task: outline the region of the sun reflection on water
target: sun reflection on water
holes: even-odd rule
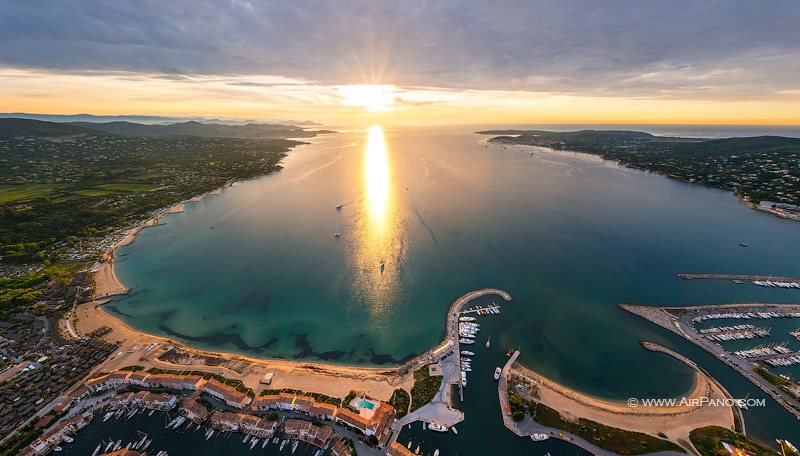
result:
[[[376,125],[369,128],[363,156],[363,197],[358,229],[358,244],[355,249],[354,262],[356,281],[353,292],[368,306],[367,310],[374,316],[386,316],[393,304],[399,297],[398,288],[401,248],[396,204],[391,169],[391,165],[383,128]]]

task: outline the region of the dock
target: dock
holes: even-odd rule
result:
[[[800,277],[771,276],[767,275],[753,275],[731,274],[694,274],[682,273],[676,275],[678,278],[686,280],[696,280],[700,279],[707,280],[736,280],[744,282],[762,281],[779,282],[800,283]]]
[[[452,406],[452,385],[459,385],[459,395],[463,398],[463,388],[461,388],[461,371],[459,333],[459,318],[463,313],[462,309],[476,298],[488,295],[499,295],[506,303],[512,300],[511,295],[505,291],[493,288],[484,288],[468,292],[451,303],[445,322],[445,336],[441,343],[410,361],[400,367],[401,373],[406,373],[428,364],[439,363],[442,369],[442,384],[431,402],[395,422],[392,427],[394,431],[392,439],[395,440],[403,426],[418,421],[441,424],[449,428],[464,420],[464,413]],[[499,309],[498,305],[490,306]]]

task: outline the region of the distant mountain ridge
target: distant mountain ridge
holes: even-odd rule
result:
[[[162,125],[149,125],[123,121],[102,123],[70,122],[69,125],[93,129],[109,133],[132,136],[190,136],[213,137],[257,138],[266,137],[306,136],[307,131],[298,127],[274,124],[258,124],[254,123],[242,125],[209,124],[192,121]]]
[[[82,122],[61,123],[27,119],[9,118],[0,118],[0,136],[63,137],[80,135],[85,136],[105,135],[109,134],[127,136],[150,137],[184,136],[253,139],[266,138],[293,138],[312,137],[318,134],[331,133],[327,130],[312,131],[299,127],[275,124],[262,124],[254,123],[242,125],[207,124],[194,121],[163,125],[151,125],[122,121],[102,123]]]
[[[42,114],[16,112],[12,113],[0,113],[0,118],[15,118],[64,123],[69,122],[82,122],[101,123],[122,121],[145,124],[167,124],[194,121],[201,123],[215,123],[229,125],[239,125],[251,123],[276,124],[291,126],[317,126],[322,124],[308,120],[301,121],[276,119],[264,121],[248,120],[229,118],[209,118],[197,116],[184,117],[162,116],[138,115],[96,115],[83,113],[79,114]]]
[[[0,119],[0,137],[29,137],[52,138],[60,138],[72,136],[90,136],[107,135],[107,133],[96,130],[68,124],[25,119],[8,118],[10,119]]]

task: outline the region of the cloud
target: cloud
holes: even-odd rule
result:
[[[0,66],[76,72],[84,71],[144,73],[174,80],[190,80],[196,76],[230,77],[232,85],[281,86],[296,84],[334,85],[368,83],[434,87],[453,90],[482,89],[518,90],[571,95],[709,99],[754,99],[784,96],[798,89],[797,76],[800,72],[800,9],[794,1],[753,1],[732,3],[721,1],[539,1],[420,1],[324,0],[281,2],[221,0],[120,1],[96,0],[51,2],[0,0]],[[279,80],[261,80],[261,75],[272,75]]]

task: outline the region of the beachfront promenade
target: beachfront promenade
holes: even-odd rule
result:
[[[396,421],[393,427],[395,440],[401,428],[405,425],[418,421],[432,422],[451,427],[465,419],[463,413],[452,406],[452,385],[460,385],[461,377],[458,324],[462,309],[469,303],[476,298],[488,295],[497,295],[508,302],[512,300],[511,295],[503,290],[492,288],[485,288],[468,292],[452,302],[447,314],[445,336],[441,343],[401,367],[401,371],[407,372],[432,363],[439,363],[442,368],[442,384],[431,402],[417,410]]]

